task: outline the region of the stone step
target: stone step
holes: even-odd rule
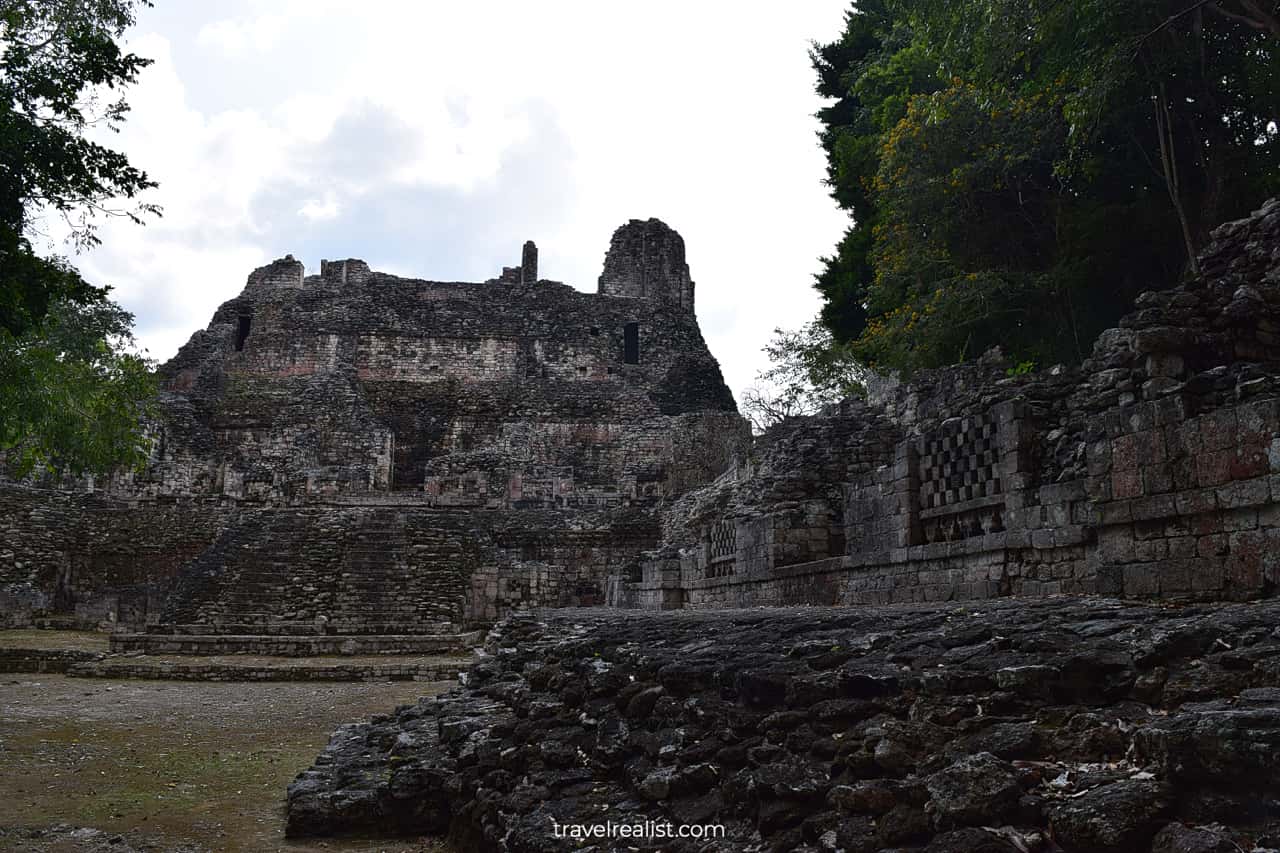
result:
[[[332,623],[366,623],[367,628],[341,632],[364,635],[448,634],[452,627],[435,632],[420,625],[457,619],[461,611],[469,559],[464,515],[439,521],[443,527],[406,525],[403,515],[391,512],[354,515],[341,529],[314,526],[312,519],[285,516],[235,529],[200,559],[202,571],[163,615],[165,623],[218,623],[245,627],[236,634],[339,634],[331,628],[294,631],[255,627],[263,623],[304,622],[323,616]],[[228,634],[225,627],[204,633]]]
[[[413,625],[438,621],[449,621],[457,615],[457,607],[448,607],[442,602],[415,602],[394,606],[371,596],[367,601],[326,599],[293,604],[272,615],[279,621],[311,622],[322,616],[332,622],[347,622],[357,619],[372,622]],[[233,606],[238,602],[232,601],[221,607],[208,607],[201,610],[202,616],[184,621],[198,623],[252,624],[255,620],[249,617],[245,608]],[[389,633],[377,630],[364,630],[356,633]],[[402,633],[423,633],[425,631],[413,629]],[[326,633],[318,631],[310,633]]]
[[[443,568],[435,569],[419,569],[408,571],[401,567],[387,566],[360,572],[346,571],[347,567],[343,567],[344,571],[319,574],[300,575],[296,573],[287,576],[283,574],[261,575],[243,571],[238,577],[237,588],[243,588],[248,585],[272,587],[292,587],[320,584],[335,584],[365,580],[382,582],[388,580],[411,584],[456,579],[457,575],[455,570]]]
[[[379,592],[381,599],[393,603],[399,598],[411,597],[420,593],[436,595],[454,588],[441,583],[435,588],[425,588],[407,585],[395,578],[383,579],[381,590],[375,582],[360,585],[346,584],[338,587],[300,586],[293,590],[268,587],[258,587],[225,592],[221,600],[227,601],[256,602],[261,607],[262,600],[256,597],[263,593],[293,592],[305,595],[317,595],[322,593],[334,595],[339,594],[353,595],[363,591]],[[394,584],[394,588],[386,589],[385,584]],[[461,588],[455,588],[455,592],[461,592]]]
[[[177,662],[164,660],[152,661],[144,657],[109,657],[99,660],[72,664],[65,670],[67,677],[90,678],[211,681],[454,681],[470,662],[464,658],[454,661],[424,662],[414,659],[380,662],[326,663],[237,663],[222,661]]]
[[[76,664],[96,661],[105,658],[103,653],[77,649],[57,649],[0,647],[0,673],[63,673]]]
[[[145,633],[164,635],[266,635],[279,636],[386,635],[450,635],[458,633],[457,626],[449,621],[392,622],[373,619],[349,620],[332,620],[325,622],[306,621],[302,622],[282,621],[266,613],[255,619],[256,613],[238,613],[236,622],[154,625],[148,627]]]
[[[476,632],[433,634],[295,636],[263,634],[138,634],[118,633],[110,636],[111,653],[130,653],[196,655],[218,655],[239,654],[296,657],[336,655],[431,654],[458,652],[479,644],[482,633]]]

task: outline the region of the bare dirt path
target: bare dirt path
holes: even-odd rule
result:
[[[449,687],[450,683],[210,683],[69,679],[63,676],[2,674],[0,678],[0,851],[180,850],[189,851],[389,851],[446,851],[445,847],[425,839],[417,842],[340,841],[289,843],[283,837],[284,788],[296,773],[312,762],[338,724],[365,719]],[[57,824],[101,830],[102,834],[46,831]],[[46,830],[40,838],[29,833],[32,828]],[[118,833],[124,841],[107,842]]]

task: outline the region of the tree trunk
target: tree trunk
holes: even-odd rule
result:
[[[1165,184],[1180,224],[1187,253],[1187,265],[1194,276],[1200,276],[1197,247],[1181,195],[1180,183],[1173,135],[1172,120],[1164,84],[1160,82],[1155,98],[1156,126],[1160,149],[1161,163]]]

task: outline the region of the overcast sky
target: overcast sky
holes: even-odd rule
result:
[[[805,0],[801,3],[669,2],[330,2],[323,0],[222,0],[214,4],[156,0],[127,38],[130,49],[155,60],[127,96],[133,110],[123,132],[109,140],[162,185],[152,194],[166,215],[144,228],[111,221],[102,227],[103,246],[75,260],[90,281],[115,286],[115,298],[136,314],[139,339],[161,361],[207,322],[217,305],[239,293],[251,269],[290,252],[316,273],[321,258],[363,257],[375,269],[424,279],[481,281],[518,262],[524,239],[539,244],[541,275],[593,293],[611,232],[630,218],[661,218],[684,236],[702,328],[736,395],[766,363],[760,350],[775,326],[798,327],[817,312],[811,281],[821,255],[831,252],[846,223],[823,187],[824,160],[816,139],[814,79],[807,54],[810,39],[830,40],[839,33],[846,0]]]

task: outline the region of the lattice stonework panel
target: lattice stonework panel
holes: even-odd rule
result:
[[[721,521],[710,528],[708,544],[708,563],[707,572],[710,577],[717,577],[732,574],[737,548],[736,525],[735,521]]]
[[[921,441],[919,454],[920,508],[925,511],[1001,494],[998,460],[997,423],[990,413],[975,416],[951,419]]]

